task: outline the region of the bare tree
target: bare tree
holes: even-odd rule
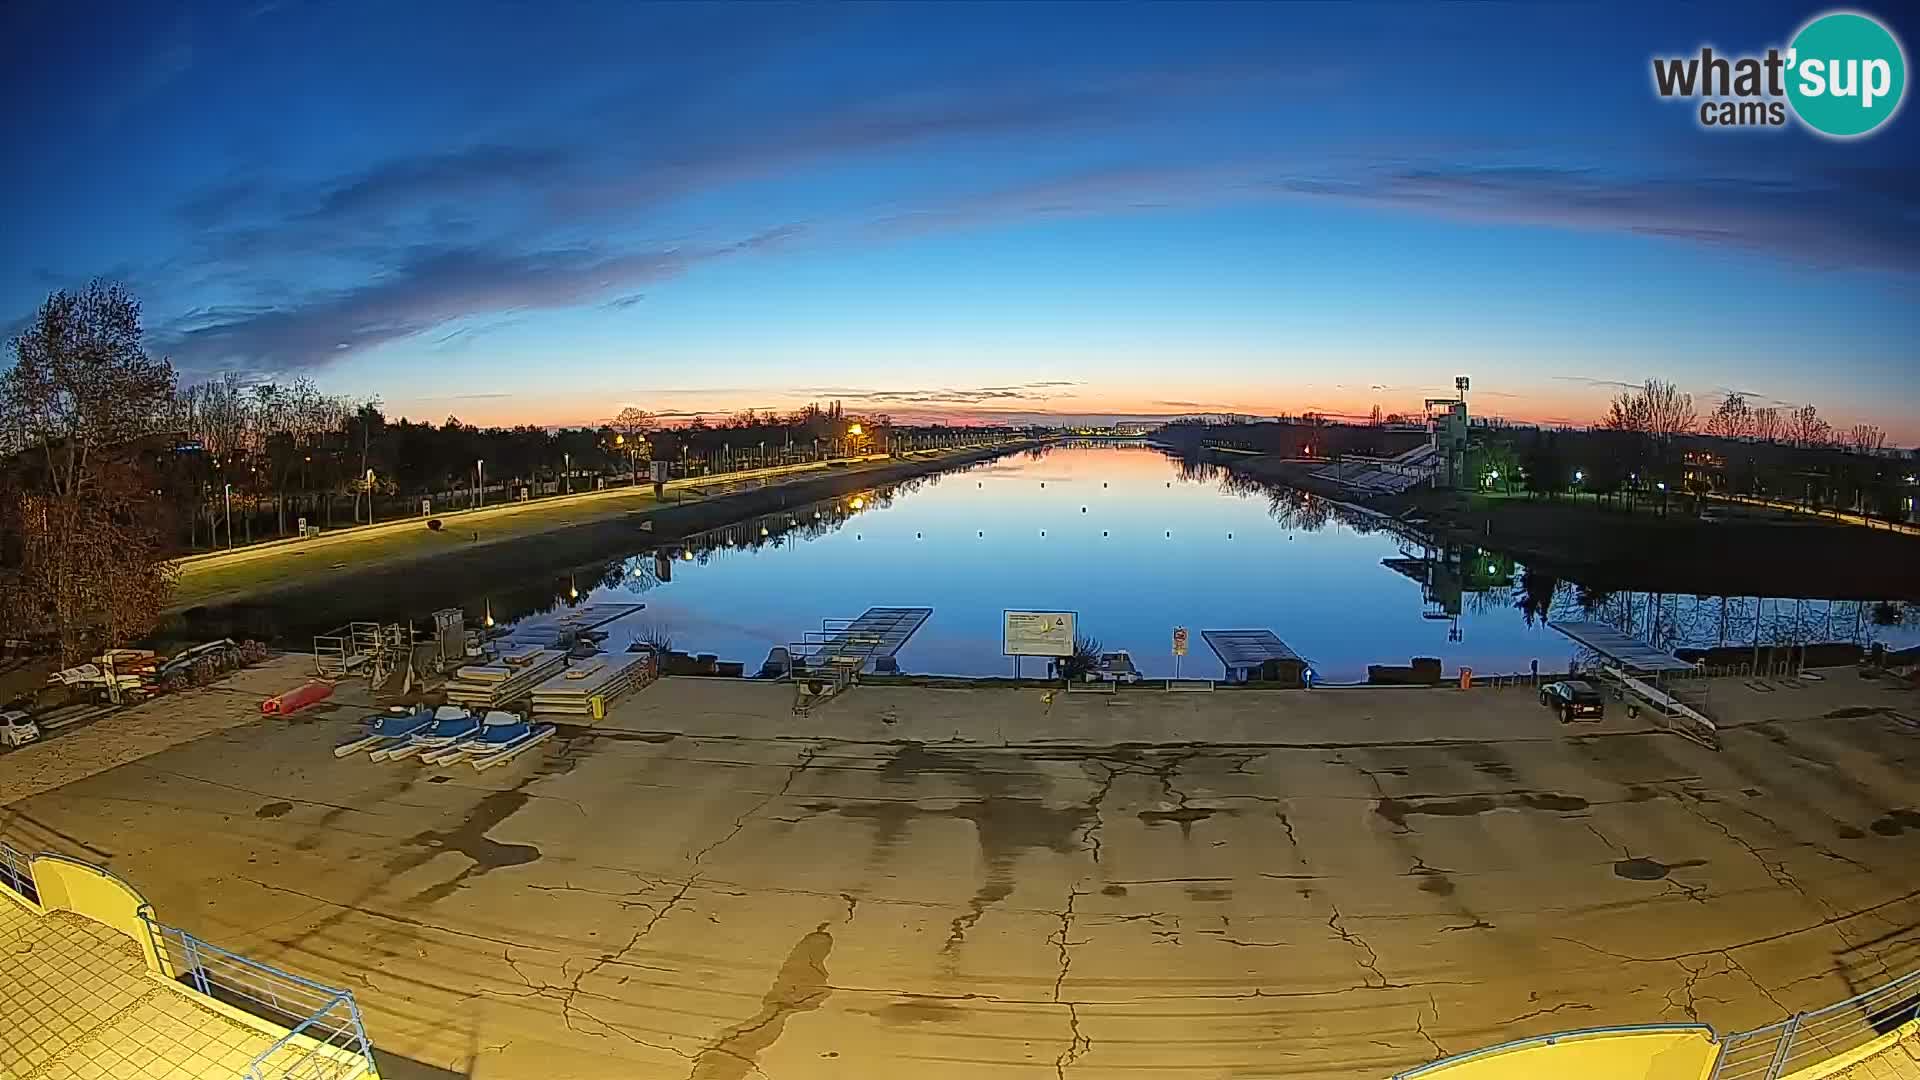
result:
[[[1782,437],[1783,425],[1781,416],[1777,408],[1767,407],[1752,410],[1749,422],[1751,434],[1755,439],[1766,442],[1776,442]]]
[[[161,557],[164,515],[153,492],[140,439],[160,431],[171,417],[176,378],[169,362],[149,357],[142,343],[139,304],[119,286],[97,281],[80,293],[58,292],[49,297],[11,346],[16,363],[0,380],[0,447],[20,454],[24,464],[40,463],[0,505],[21,542],[21,591],[39,602],[41,623],[58,637],[64,662],[76,660],[95,635],[116,646],[152,628],[172,588],[172,566]]]
[[[1860,423],[1854,425],[1846,434],[1846,445],[1855,452],[1862,454],[1873,454],[1879,452],[1885,445],[1885,433],[1875,425]]]
[[[1812,447],[1827,445],[1832,439],[1832,426],[1823,418],[1819,417],[1815,405],[1807,404],[1791,411],[1787,415],[1783,434],[1787,441],[1797,446]]]
[[[1674,383],[1650,378],[1638,389],[1621,392],[1612,400],[1608,417],[1603,422],[1603,427],[1646,434],[1662,440],[1696,431],[1699,419],[1690,394],[1679,391]]]
[[[1731,439],[1743,438],[1751,434],[1754,421],[1752,408],[1748,404],[1745,396],[1736,391],[1729,391],[1709,417],[1704,428],[1708,434]]]
[[[637,471],[639,458],[647,454],[646,434],[657,425],[656,416],[640,408],[628,406],[621,411],[607,426],[615,433],[619,452],[627,456],[634,474],[632,482],[638,483]]]

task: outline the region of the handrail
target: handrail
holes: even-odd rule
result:
[[[1663,1032],[1701,1032],[1712,1038],[1714,1034],[1710,1026],[1697,1023],[1683,1024],[1646,1024],[1599,1026],[1521,1038],[1443,1058],[1394,1074],[1391,1080],[1408,1080],[1456,1066],[1468,1061],[1533,1045],[1551,1045],[1570,1039],[1598,1036]]]

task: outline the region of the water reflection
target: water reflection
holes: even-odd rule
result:
[[[673,542],[642,547],[626,558],[558,571],[471,597],[468,609],[477,615],[485,602],[503,622],[587,602],[644,602],[646,623],[671,630],[680,646],[756,666],[768,648],[874,606],[930,606],[936,613],[899,655],[902,671],[1010,675],[1013,663],[1000,654],[1003,609],[1076,610],[1082,631],[1129,653],[1148,678],[1171,674],[1170,630],[1272,629],[1333,682],[1364,678],[1366,665],[1429,656],[1491,674],[1563,667],[1575,647],[1545,624],[1574,617],[1602,620],[1668,648],[1819,640],[1907,643],[1920,638],[1904,607],[1591,591],[1470,544],[1441,543],[1393,519],[1149,448],[1091,443],[1029,452],[941,476],[922,477],[732,524]],[[1185,660],[1186,674],[1205,674],[1217,667],[1203,649]]]

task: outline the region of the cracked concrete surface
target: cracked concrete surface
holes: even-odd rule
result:
[[[476,1078],[650,1077],[797,1080],[849,1076],[1063,1080],[1146,1075],[1380,1077],[1446,1053],[1574,1026],[1700,1019],[1726,1031],[1764,1024],[1920,967],[1920,830],[1904,826],[1920,804],[1917,696],[1837,672],[1823,684],[1765,694],[1716,684],[1714,706],[1732,721],[1721,754],[1617,719],[1569,730],[1540,710],[1528,691],[1382,691],[1044,698],[1036,691],[861,687],[803,720],[777,686],[677,679],[656,683],[595,728],[571,730],[529,763],[487,773],[330,758],[349,715],[242,724],[0,808],[0,835],[104,864],[142,889],[163,918],[218,943],[359,992],[371,1034],[386,1052]]]

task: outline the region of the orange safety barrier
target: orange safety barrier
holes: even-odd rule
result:
[[[331,684],[319,681],[310,681],[298,689],[263,700],[261,708],[262,715],[287,715],[330,696],[333,688]]]

